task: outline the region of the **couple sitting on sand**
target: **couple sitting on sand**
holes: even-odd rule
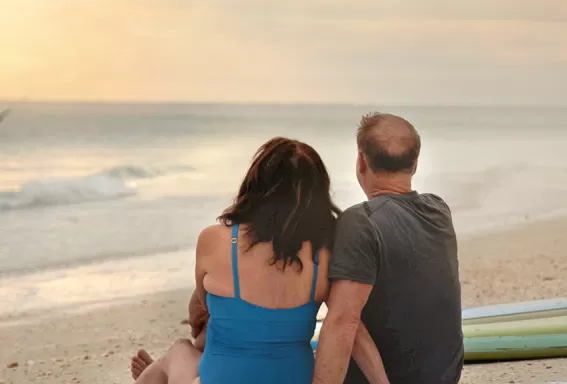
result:
[[[420,138],[414,127],[401,117],[377,113],[363,117],[357,134],[358,152],[356,176],[368,200],[340,212],[331,199],[329,175],[318,153],[306,143],[277,137],[263,145],[256,154],[241,186],[234,204],[220,216],[220,224],[205,228],[199,236],[196,253],[196,290],[188,306],[194,341],[178,340],[161,359],[154,361],[143,349],[132,359],[131,370],[136,383],[199,383],[209,384],[242,383],[376,383],[425,384],[458,383],[463,363],[463,346],[456,238],[449,208],[438,196],[413,192],[411,184],[420,151]],[[314,332],[318,310],[323,301],[329,308],[323,323],[315,358],[310,343]]]

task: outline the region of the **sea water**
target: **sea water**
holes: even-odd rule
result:
[[[273,136],[285,136],[306,141],[320,153],[330,172],[334,197],[341,209],[365,199],[355,179],[356,127],[362,115],[375,110],[399,114],[413,123],[421,134],[423,147],[414,188],[420,192],[436,192],[450,204],[459,238],[567,213],[567,107],[487,107],[427,106],[128,104],[0,103],[0,110],[11,109],[0,124],[0,313],[12,313],[48,307],[72,307],[157,291],[193,287],[194,248],[199,231],[210,224],[231,203],[255,150]]]

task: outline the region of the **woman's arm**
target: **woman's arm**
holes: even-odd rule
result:
[[[390,384],[386,374],[382,359],[378,350],[365,325],[361,322],[356,333],[355,342],[353,347],[352,356],[358,366],[364,374],[370,384]]]
[[[200,234],[197,241],[196,252],[195,277],[195,282],[196,286],[195,290],[196,294],[196,298],[206,311],[206,291],[204,287],[204,279],[206,275],[206,267],[207,255],[210,251],[211,247],[210,240],[211,235],[208,232],[212,232],[211,227],[207,227]]]
[[[201,232],[198,238],[196,249],[195,280],[196,287],[189,303],[189,322],[192,328],[192,335],[194,338],[194,346],[201,351],[204,349],[206,337],[206,329],[209,316],[208,309],[206,303],[206,291],[204,287],[204,280],[207,273],[207,261],[215,243],[216,234],[214,227],[208,227]]]
[[[189,324],[191,328],[192,337],[196,338],[201,332],[206,325],[209,317],[206,307],[202,304],[196,289],[195,289],[192,295],[188,305],[189,319]]]

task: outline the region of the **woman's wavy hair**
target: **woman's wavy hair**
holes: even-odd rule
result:
[[[318,153],[311,146],[299,141],[281,137],[276,137],[267,142],[259,148],[243,181],[235,201],[218,219],[225,225],[246,224],[248,229],[246,234],[251,241],[250,248],[259,243],[272,241],[274,254],[271,265],[283,260],[282,271],[289,265],[298,264],[300,271],[304,266],[297,254],[305,241],[309,241],[314,251],[324,247],[331,248],[334,239],[336,220],[341,211],[332,201],[330,187],[330,179],[326,168]]]

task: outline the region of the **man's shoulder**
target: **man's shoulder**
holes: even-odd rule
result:
[[[372,212],[369,209],[365,202],[362,202],[351,206],[343,211],[338,218],[337,233],[358,233],[359,230],[364,229],[369,229],[374,227],[371,217]]]
[[[431,193],[424,193],[419,195],[423,201],[431,205],[436,207],[445,212],[448,214],[452,213],[451,212],[450,208],[446,201],[441,197],[435,194]]]
[[[365,202],[361,202],[359,203],[351,206],[347,208],[341,213],[339,217],[348,216],[353,216],[363,214],[367,214],[366,208],[364,206]]]
[[[361,202],[350,207],[343,211],[342,215],[345,215],[351,217],[358,215],[364,215],[368,217],[372,216],[375,212],[379,210],[384,206],[391,200],[388,195],[384,195],[375,197],[370,200]]]
[[[440,211],[450,216],[452,212],[445,200],[438,195],[431,193],[420,193],[414,192],[413,194],[406,196],[383,195],[375,197],[371,200],[358,203],[349,207],[343,211],[339,217],[342,221],[359,220],[364,218],[368,219],[372,218],[373,222],[388,215],[377,215],[378,212],[391,211],[390,213],[400,210],[399,204],[406,199],[412,200],[414,204],[429,206],[435,210]]]
[[[362,202],[351,206],[346,209],[339,215],[338,220],[344,223],[355,223],[353,222],[362,223],[371,222],[370,217],[372,215],[372,211],[366,202]]]
[[[419,196],[425,199],[427,199],[445,204],[447,204],[446,203],[443,198],[436,194],[432,193],[420,193]]]
[[[370,210],[374,212],[383,208],[390,209],[400,204],[404,205],[404,201],[408,201],[416,205],[426,205],[430,207],[439,209],[448,213],[450,213],[450,208],[443,198],[436,194],[432,193],[419,193],[415,191],[405,195],[390,195],[378,196],[381,197],[371,200]]]

